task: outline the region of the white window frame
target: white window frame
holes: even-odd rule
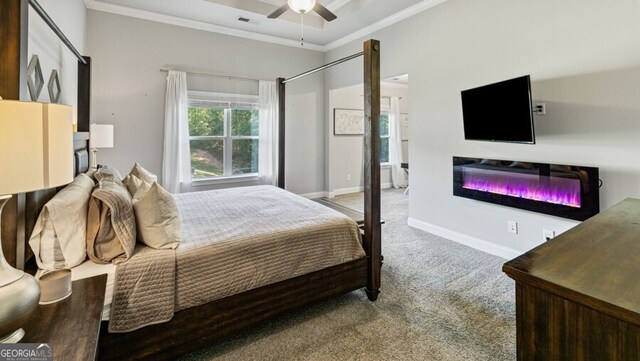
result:
[[[192,183],[195,185],[201,185],[215,183],[225,183],[237,181],[253,181],[258,180],[258,172],[233,175],[232,158],[232,142],[235,140],[249,139],[254,140],[259,140],[259,135],[253,136],[231,136],[231,109],[224,109],[224,135],[220,136],[193,136],[189,135],[189,141],[194,140],[222,140],[224,145],[223,154],[223,176],[202,177],[194,178],[192,175]],[[200,91],[188,91],[188,106],[193,102],[227,102],[231,103],[238,102],[258,104],[259,100],[257,95],[237,94]]]
[[[389,145],[387,150],[390,151],[390,145],[391,147],[390,140],[390,122],[388,122],[387,133],[386,135],[380,135],[381,140],[386,138],[387,140],[388,138],[388,143]],[[390,108],[386,106],[382,105],[380,114],[382,115],[386,115],[388,120],[390,116]],[[391,165],[392,164],[388,161],[386,162],[381,162],[381,166],[382,166],[386,167]],[[382,159],[382,154],[380,154],[380,158]],[[389,159],[389,154],[387,154],[387,158]]]

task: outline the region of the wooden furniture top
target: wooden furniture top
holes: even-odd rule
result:
[[[26,343],[47,343],[52,349],[55,360],[96,360],[96,355],[106,287],[107,275],[97,276],[72,282],[72,294],[66,299],[53,304],[45,305],[40,305],[24,326],[25,335],[21,342]]]
[[[355,221],[361,228],[364,224],[364,214],[361,212],[333,202],[326,198],[317,198],[312,200],[325,206],[335,210],[349,217]],[[384,224],[386,222],[383,220],[381,220],[380,224]]]
[[[504,264],[503,271],[515,280],[534,286],[612,316],[640,326],[640,199],[628,198],[546,243]]]
[[[363,213],[341,205],[333,202],[325,198],[312,199],[314,201],[344,214],[353,219],[361,227],[364,223],[364,215]]]

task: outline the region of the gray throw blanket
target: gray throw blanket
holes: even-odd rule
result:
[[[131,259],[118,265],[116,270],[114,292],[109,323],[109,332],[129,332],[148,325],[169,321],[173,317],[175,306],[175,250],[156,250],[138,243]]]

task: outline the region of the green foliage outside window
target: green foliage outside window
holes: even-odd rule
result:
[[[258,173],[258,168],[259,147],[257,139],[238,139],[232,141],[232,158],[233,174]],[[231,112],[231,136],[258,136],[259,127],[258,110],[249,110],[233,109]]]
[[[389,163],[389,115],[383,112],[380,116],[380,137],[381,135],[380,144],[380,163]]]
[[[188,108],[189,128],[189,137],[217,137],[213,139],[192,139],[190,143],[192,175],[194,178],[215,177],[225,175],[224,171],[225,151],[225,142],[231,142],[230,150],[231,154],[232,174],[258,173],[258,139],[251,139],[258,136],[259,129],[258,110],[252,109],[235,109],[227,110],[230,114],[230,122],[229,129],[231,137],[225,137],[225,124],[226,118],[225,109],[194,105]],[[248,137],[243,139],[238,137]]]

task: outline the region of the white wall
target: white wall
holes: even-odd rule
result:
[[[633,0],[606,2],[598,0],[516,0],[449,0],[444,3],[372,35],[381,41],[382,77],[408,72],[410,79],[410,143],[411,165],[410,224],[510,257],[542,243],[542,227],[564,232],[578,223],[560,218],[459,198],[452,196],[452,155],[488,158],[497,158],[594,166],[599,167],[604,184],[601,190],[601,209],[605,209],[626,197],[640,197],[640,73],[640,2]],[[536,118],[537,145],[526,145],[463,141],[460,90],[531,73],[533,99],[547,101],[548,116]],[[327,75],[327,88],[334,89],[361,83],[362,61],[331,69]],[[327,53],[327,62],[361,50],[362,41],[357,41]],[[518,221],[520,232],[517,236],[507,232],[507,220]]]
[[[166,73],[159,72],[161,68],[171,67],[267,80],[274,80],[278,77],[289,77],[323,64],[325,56],[321,53],[260,42],[89,10],[88,16],[87,50],[93,61],[92,102],[92,122],[115,125],[114,149],[101,149],[98,154],[98,162],[111,165],[123,172],[128,172],[135,161],[140,162],[144,167],[157,174],[161,174],[166,80]],[[311,193],[324,191],[324,78],[321,73],[287,84],[286,173],[287,190],[297,193]],[[193,90],[209,90],[257,94],[257,83],[251,83],[189,76],[188,87]]]
[[[30,61],[33,55],[38,55],[44,80],[44,86],[37,101],[50,103],[47,87],[53,68],[57,70],[61,88],[60,103],[74,106],[74,124],[77,123],[77,59],[33,9],[29,6],[29,28],[28,51],[28,61]],[[87,11],[83,0],[40,0],[39,3],[66,36],[81,54],[84,54],[85,48],[86,26]]]
[[[329,139],[328,145],[329,153],[328,160],[329,184],[329,195],[337,195],[359,191],[363,186],[364,181],[363,158],[363,136],[354,135],[334,135],[334,108],[349,109],[363,109],[363,84],[330,90],[329,95],[329,105],[328,109],[329,127],[328,135]],[[381,93],[382,97],[395,96],[400,97],[400,113],[409,113],[409,94],[407,86],[381,83]],[[391,177],[390,166],[384,164],[381,168],[381,185],[387,188],[391,186]],[[388,105],[388,98],[383,99]],[[406,159],[406,153],[403,158]]]

